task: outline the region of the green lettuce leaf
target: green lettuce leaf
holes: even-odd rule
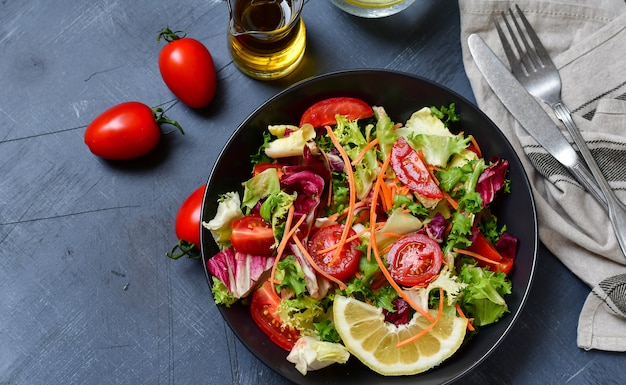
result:
[[[467,316],[474,318],[474,326],[482,326],[493,323],[499,320],[503,315],[509,311],[505,300],[503,296],[511,293],[512,285],[505,274],[501,272],[495,273],[486,268],[482,268],[471,264],[464,264],[461,268],[459,275],[460,281],[467,284],[460,299],[460,304],[467,313]]]
[[[248,209],[248,211],[254,207],[260,200],[275,192],[280,191],[280,181],[277,175],[277,170],[274,168],[268,168],[250,179],[243,184],[244,188],[244,195],[242,203],[242,207]]]
[[[344,117],[337,115],[337,125],[334,130],[334,134],[341,145],[344,149],[351,160],[355,160],[368,143],[365,137],[361,131],[357,121],[349,121]],[[375,150],[370,149],[359,163],[354,166],[355,170],[356,195],[360,199],[366,198],[378,174],[379,169]]]

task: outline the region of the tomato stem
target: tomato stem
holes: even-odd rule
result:
[[[170,27],[166,27],[158,34],[157,39],[158,42],[162,38],[168,42],[171,42],[186,37],[186,33],[183,31],[173,31],[168,28]],[[177,35],[181,32],[182,36]]]
[[[169,124],[175,126],[182,135],[185,135],[184,131],[182,127],[177,121],[167,118],[163,109],[159,107],[152,109],[153,114],[154,118],[159,125],[164,124]],[[167,131],[163,133],[165,134],[169,134],[176,130],[170,130],[172,131]]]
[[[168,253],[166,253],[167,257],[174,259],[178,259],[184,256],[193,259],[199,259],[200,257],[197,247],[192,243],[183,240],[179,240],[176,246]]]

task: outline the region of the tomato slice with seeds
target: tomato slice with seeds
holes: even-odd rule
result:
[[[409,144],[404,137],[400,137],[394,144],[390,154],[391,158],[390,160],[393,170],[400,181],[411,190],[429,199],[443,199],[443,194],[430,174],[418,153]]]
[[[231,239],[232,246],[241,253],[262,256],[267,256],[272,254],[274,250],[272,248],[275,242],[272,226],[264,220],[258,215],[247,215],[233,222],[232,226]]]
[[[370,105],[360,99],[348,97],[335,97],[320,101],[314,104],[305,111],[301,117],[300,128],[307,122],[315,127],[322,127],[328,125],[332,125],[336,124],[336,115],[340,115],[344,116],[349,120],[362,119],[371,117],[374,113]]]
[[[425,287],[437,277],[441,269],[443,261],[443,254],[438,243],[431,238],[424,234],[412,233],[402,237],[393,244],[388,254],[387,259],[389,266],[389,271],[394,281],[404,286],[411,287]]]
[[[270,282],[267,281],[253,293],[250,308],[252,318],[257,326],[276,344],[289,352],[300,337],[299,331],[284,326],[277,313],[277,309],[280,299],[274,290]]]
[[[308,245],[310,255],[319,267],[326,273],[341,281],[345,281],[355,275],[358,269],[362,252],[356,248],[361,244],[357,239],[345,243],[336,260],[333,261],[336,249],[324,252],[320,252],[339,243],[341,240],[344,225],[338,224],[333,224],[321,228],[313,234]],[[357,234],[351,227],[348,233],[348,238]]]

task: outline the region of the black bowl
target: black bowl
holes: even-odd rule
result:
[[[509,232],[519,238],[518,255],[510,276],[513,286],[513,293],[507,297],[510,312],[497,323],[484,328],[449,359],[431,371],[413,376],[385,377],[371,371],[354,358],[344,365],[337,364],[303,376],[286,360],[287,352],[272,343],[252,321],[248,307],[236,305],[229,308],[219,307],[223,317],[233,331],[248,349],[269,367],[295,383],[304,384],[356,383],[365,384],[440,384],[452,382],[473,369],[489,355],[511,330],[525,303],[534,273],[538,245],[536,213],[530,186],[519,159],[510,144],[493,122],[470,102],[452,91],[425,79],[399,72],[376,70],[354,70],[324,75],[299,83],[273,97],[246,118],[229,140],[210,174],[202,211],[202,221],[208,221],[215,215],[218,196],[230,191],[242,191],[241,183],[249,178],[251,170],[249,155],[256,153],[263,141],[262,134],[269,124],[298,124],[303,111],[313,103],[329,97],[348,96],[360,98],[370,104],[383,106],[394,122],[405,122],[413,112],[425,106],[446,106],[455,102],[457,112],[462,115],[462,130],[476,138],[486,159],[496,155],[510,161],[511,192],[491,207],[501,223],[505,223]],[[203,229],[201,237],[201,248],[204,265],[218,250],[209,232]],[[207,281],[212,282],[207,271]]]

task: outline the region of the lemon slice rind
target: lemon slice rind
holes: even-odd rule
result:
[[[414,342],[397,349],[396,344],[414,335],[432,322],[419,313],[415,314],[409,323],[398,326],[385,322],[381,309],[355,299],[337,295],[334,300],[333,313],[335,326],[347,349],[364,364],[377,373],[388,376],[411,375],[424,372],[440,364],[456,352],[464,340],[467,328],[467,319],[450,315],[444,313],[436,326],[429,332]],[[428,311],[435,317],[437,311]]]

